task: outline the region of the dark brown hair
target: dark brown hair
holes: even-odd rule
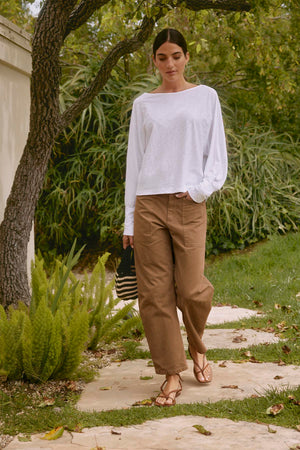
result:
[[[187,44],[185,39],[181,33],[178,30],[170,28],[166,28],[159,32],[154,41],[153,46],[153,54],[154,58],[156,57],[156,53],[159,47],[166,42],[169,42],[174,43],[181,47],[185,56],[186,56],[187,52]]]

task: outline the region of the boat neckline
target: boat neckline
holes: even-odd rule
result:
[[[145,92],[145,94],[153,96],[157,95],[176,94],[187,92],[193,90],[202,86],[204,86],[200,84],[189,88],[177,91],[167,92]]]

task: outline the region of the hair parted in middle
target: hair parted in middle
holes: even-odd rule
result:
[[[153,43],[153,55],[155,60],[156,54],[156,53],[159,47],[166,42],[170,42],[176,44],[180,47],[181,47],[185,56],[186,56],[188,50],[187,49],[187,45],[186,41],[184,37],[178,30],[171,28],[165,28],[158,33]]]

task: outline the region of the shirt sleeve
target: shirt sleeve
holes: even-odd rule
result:
[[[226,142],[221,110],[220,103],[216,92],[215,91],[214,101],[212,106],[213,108],[212,120],[208,136],[208,141],[205,147],[203,157],[203,180],[197,185],[187,187],[191,197],[195,202],[199,203],[205,200],[214,192],[220,189],[226,181],[228,164],[227,157]]]
[[[145,146],[145,140],[142,114],[140,106],[135,101],[133,105],[130,123],[127,154],[126,167],[125,192],[125,214],[124,235],[134,235],[134,213],[135,207],[138,178],[142,162]]]

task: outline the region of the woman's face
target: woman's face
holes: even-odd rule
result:
[[[185,67],[189,59],[189,52],[185,56],[181,47],[174,43],[166,42],[157,49],[155,57],[153,55],[153,60],[156,67],[159,71],[164,81],[177,81],[178,79],[182,79]]]

